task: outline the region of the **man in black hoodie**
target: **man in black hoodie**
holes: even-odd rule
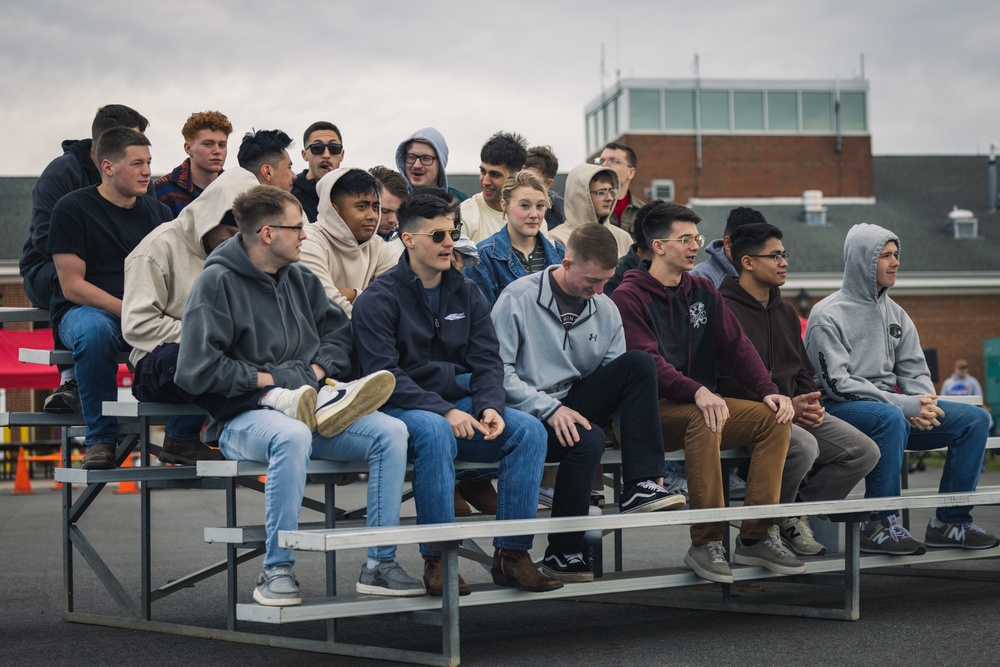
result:
[[[66,194],[82,188],[101,184],[102,178],[95,155],[96,142],[103,132],[114,127],[128,127],[143,133],[148,125],[147,118],[125,105],[111,104],[99,108],[92,122],[92,138],[81,140],[66,140],[62,142],[63,154],[49,163],[32,188],[32,210],[28,236],[24,243],[18,269],[24,280],[25,293],[36,307],[49,309],[58,283],[54,264],[47,250],[51,211],[57,201]],[[81,405],[73,366],[60,367],[61,375],[60,387],[44,401],[43,410],[47,412],[81,412]],[[53,332],[56,349],[65,349],[58,337],[55,326]]]
[[[771,379],[783,394],[791,397],[795,413],[788,453],[782,475],[780,502],[839,500],[844,498],[879,461],[879,451],[873,440],[846,422],[825,413],[801,336],[798,316],[793,306],[782,299],[780,289],[786,278],[789,256],[783,247],[781,229],[766,223],[754,223],[733,229],[730,239],[730,252],[739,277],[725,276],[719,291],[771,373]],[[789,517],[775,521],[784,545],[798,555],[819,555],[825,552],[824,546],[816,541],[805,517]],[[759,396],[727,374],[719,374],[719,390],[721,395],[759,401]]]

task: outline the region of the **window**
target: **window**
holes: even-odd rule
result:
[[[809,131],[829,132],[833,130],[832,107],[832,94],[828,92],[802,92],[802,130]]]
[[[666,118],[666,130],[694,130],[694,92],[690,90],[667,90],[664,99]]]
[[[631,130],[661,130],[660,117],[660,90],[631,90],[629,100],[630,104],[629,125]]]
[[[700,96],[701,100],[701,129],[706,131],[719,130],[728,131],[730,127],[729,116],[729,91],[703,91]]]
[[[746,131],[763,131],[764,127],[763,102],[763,93],[756,91],[734,91],[733,95],[734,115],[734,129]]]
[[[606,128],[606,134],[608,138],[617,137],[619,133],[618,124],[618,106],[620,97],[615,97],[606,107],[606,119],[607,123]]]
[[[767,92],[768,116],[768,129],[772,131],[798,131],[797,92]]]
[[[846,132],[855,131],[859,131],[863,132],[867,130],[866,123],[865,94],[861,92],[845,92],[840,94],[840,124],[841,130]]]
[[[587,129],[587,138],[588,152],[595,152],[599,144],[598,143],[596,129],[596,115],[593,113],[587,115],[586,121]]]
[[[596,121],[598,145],[604,145],[607,141],[605,119],[605,107],[600,107],[596,113]]]

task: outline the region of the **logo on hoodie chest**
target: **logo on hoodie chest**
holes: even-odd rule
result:
[[[707,324],[708,320],[704,303],[700,302],[692,304],[689,308],[689,316],[691,324],[694,328],[698,328],[702,325]]]
[[[888,329],[890,336],[896,339],[900,339],[902,332],[900,325],[896,324],[891,324]]]

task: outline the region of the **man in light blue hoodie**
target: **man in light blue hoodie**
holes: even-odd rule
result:
[[[416,131],[398,146],[395,157],[397,169],[406,178],[411,190],[420,187],[438,187],[447,190],[461,201],[468,199],[468,195],[448,185],[446,173],[449,151],[448,146],[442,134],[434,127],[427,127]]]
[[[881,453],[880,461],[866,477],[866,498],[900,495],[900,471],[905,449],[922,450],[949,448],[939,488],[941,494],[976,490],[989,426],[988,413],[974,406],[937,400],[915,325],[903,309],[887,295],[895,284],[900,263],[900,238],[878,225],[860,224],[849,230],[844,246],[845,264],[843,287],[815,305],[808,320],[805,343],[828,413],[850,423],[876,441]],[[970,506],[938,508],[925,530],[926,546],[977,549],[995,548],[1000,540],[972,522]],[[926,547],[896,522],[897,509],[874,513],[861,530],[861,552],[914,556],[926,552]]]

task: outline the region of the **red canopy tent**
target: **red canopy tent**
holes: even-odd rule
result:
[[[33,331],[17,331],[0,329],[0,389],[53,389],[59,386],[60,375],[56,367],[29,363],[23,363],[18,360],[18,348],[41,349],[51,350],[54,346],[50,328]],[[118,386],[125,387],[131,386],[132,376],[125,364],[119,364],[117,376]]]

